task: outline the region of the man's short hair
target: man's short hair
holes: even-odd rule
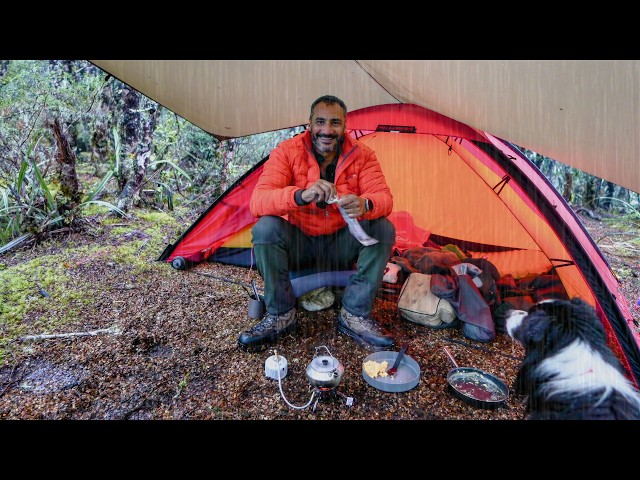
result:
[[[343,100],[335,96],[331,95],[323,95],[314,101],[311,106],[310,113],[310,120],[312,117],[315,106],[319,103],[325,103],[329,105],[339,104],[343,111],[346,119],[347,111],[347,107]]]

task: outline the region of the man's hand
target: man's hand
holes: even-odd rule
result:
[[[364,215],[365,211],[365,199],[358,196],[354,194],[346,194],[341,197],[338,201],[338,205],[342,207],[348,215],[348,216],[352,218],[356,218]]]
[[[322,202],[326,202],[330,199],[337,196],[337,192],[335,184],[323,179],[318,179],[313,185],[302,192],[301,196],[302,200],[308,203],[315,202],[315,203]]]

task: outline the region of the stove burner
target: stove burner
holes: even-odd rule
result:
[[[318,401],[322,398],[327,398],[330,396],[337,395],[344,399],[347,406],[351,406],[353,403],[353,397],[349,397],[344,394],[337,389],[337,387],[315,387],[314,391],[317,395],[314,403],[312,408],[312,412],[315,413],[317,408]]]
[[[316,387],[316,391],[317,391],[322,394],[330,393],[335,392],[336,388],[334,387]]]

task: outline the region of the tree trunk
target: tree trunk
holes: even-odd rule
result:
[[[585,183],[585,191],[583,199],[583,205],[591,209],[595,209],[597,205],[597,197],[596,193],[597,189],[596,184],[597,177],[589,175]]]
[[[80,202],[81,194],[76,171],[76,155],[70,145],[69,139],[62,130],[59,119],[57,117],[50,125],[57,145],[56,166],[56,175],[60,182],[61,192],[64,197],[62,204],[59,208],[67,211],[73,209]]]
[[[135,90],[125,86],[122,89],[122,95],[121,99],[122,105],[122,121],[121,125],[122,135],[122,147],[123,156],[119,171],[115,172],[120,192],[119,196],[122,196],[125,186],[133,176],[133,168],[132,164],[135,157],[137,148],[139,141],[140,113],[139,109],[141,94]]]
[[[542,170],[543,160],[544,162],[544,156],[536,153],[532,161],[538,168],[538,169]]]
[[[117,200],[117,207],[126,212],[139,201],[139,193],[142,188],[153,149],[152,139],[159,110],[155,105],[149,105],[145,114],[139,116],[141,125],[135,130],[140,132],[140,137],[133,153],[134,161],[132,167],[132,172],[131,176],[126,182]]]
[[[94,174],[99,177],[103,176],[101,169],[103,165],[107,164],[109,140],[111,130],[110,113],[118,110],[113,99],[113,90],[112,86],[114,82],[106,83],[110,80],[105,80],[105,84],[100,95],[100,102],[96,109],[94,117],[95,122],[90,142],[90,150],[91,152],[90,161],[94,168]]]
[[[603,209],[607,211],[611,209],[611,198],[614,198],[615,186],[616,185],[609,181],[605,181],[605,197],[602,201],[601,205]]]
[[[219,187],[222,192],[226,191],[228,187],[228,167],[230,163],[233,159],[235,154],[236,139],[229,139],[223,143],[222,156],[223,161],[222,166],[220,170],[220,176],[218,179],[220,187]]]
[[[564,182],[562,195],[565,200],[570,203],[572,199],[573,187],[573,176],[571,167],[565,166],[564,169]]]

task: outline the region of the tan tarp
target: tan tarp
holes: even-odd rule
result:
[[[203,129],[221,138],[243,136],[308,123],[310,102],[325,93],[342,97],[350,110],[386,103],[411,103],[419,105],[632,190],[640,193],[640,60],[289,60],[90,60],[96,65]]]

